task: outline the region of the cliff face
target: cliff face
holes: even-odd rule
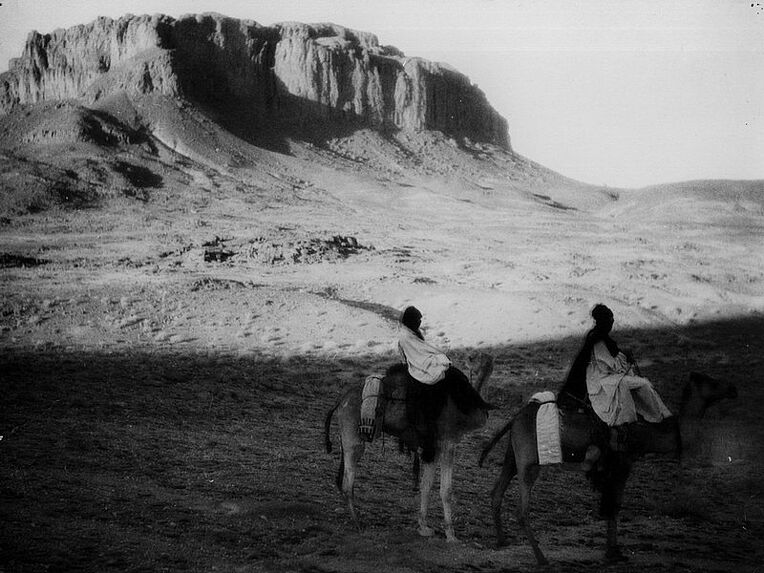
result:
[[[233,105],[247,109],[251,113],[279,121],[304,122],[344,119],[383,129],[423,130],[434,129],[448,134],[509,147],[506,121],[489,105],[483,93],[463,75],[446,66],[415,58],[408,58],[394,48],[379,45],[376,36],[329,24],[310,25],[289,23],[266,27],[249,20],[236,20],[212,13],[175,19],[167,16],[126,16],[117,20],[102,17],[90,24],[46,34],[30,33],[22,57],[12,61],[10,70],[0,76],[0,110],[4,113],[16,105],[63,99],[78,99],[91,103],[120,91],[134,97],[151,94],[182,98],[212,106]]]

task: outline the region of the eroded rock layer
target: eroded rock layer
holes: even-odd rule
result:
[[[482,92],[467,77],[446,65],[407,57],[395,48],[380,45],[376,36],[331,24],[285,23],[267,27],[250,20],[237,20],[212,13],[174,18],[167,16],[126,16],[119,19],[101,18],[91,23],[47,34],[30,33],[22,56],[11,61],[9,71],[0,76],[0,109],[4,113],[17,105],[73,98],[91,103],[121,91],[131,96],[155,94],[185,99],[210,106],[231,106],[252,116],[296,124],[342,119],[381,129],[438,130],[447,134],[510,147],[506,121],[490,106]]]

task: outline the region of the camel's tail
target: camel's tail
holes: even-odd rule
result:
[[[487,456],[493,448],[510,429],[513,421],[511,418],[505,425],[490,441],[483,449],[480,456],[478,463],[479,467],[482,467],[484,461]]]
[[[325,419],[324,434],[325,444],[325,448],[327,453],[332,453],[333,449],[330,437],[330,430],[332,418],[335,412],[339,406],[341,401],[341,397],[335,404],[327,413]]]

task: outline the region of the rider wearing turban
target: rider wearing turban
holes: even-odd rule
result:
[[[422,460],[429,463],[434,459],[437,436],[437,420],[450,394],[459,410],[466,411],[477,405],[486,406],[479,396],[475,397],[467,377],[458,369],[452,366],[450,359],[439,349],[427,343],[420,329],[422,318],[421,311],[410,305],[402,312],[398,344],[398,348],[409,375],[406,404],[407,417],[413,431],[408,432],[406,438],[410,445],[417,443],[422,445]]]
[[[635,365],[630,355],[621,351],[609,334],[615,321],[612,311],[605,305],[598,303],[591,312],[595,325],[587,334],[582,348],[574,361],[562,390],[580,399],[587,396],[595,412],[610,426],[614,426],[637,421],[639,414],[646,422],[659,422],[672,415],[648,379],[637,374]]]

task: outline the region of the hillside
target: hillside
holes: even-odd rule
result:
[[[383,134],[367,128],[318,144],[290,139],[288,152],[263,149],[232,135],[195,107],[158,98],[153,109],[158,119],[150,131],[128,118],[140,115],[126,99],[114,99],[99,110],[71,102],[48,102],[20,108],[0,119],[3,192],[2,251],[8,256],[9,280],[4,283],[8,332],[55,346],[68,331],[67,344],[123,340],[127,332],[144,344],[189,338],[182,326],[141,313],[134,315],[145,328],[119,326],[124,318],[96,305],[89,329],[69,325],[57,307],[41,310],[39,301],[78,298],[57,290],[85,289],[97,298],[133,298],[136,291],[174,292],[201,312],[220,313],[207,297],[218,301],[220,284],[261,285],[299,301],[285,308],[331,307],[308,328],[306,313],[256,313],[246,331],[267,333],[279,323],[283,341],[274,347],[268,335],[254,337],[229,328],[229,319],[201,318],[194,342],[280,354],[341,347],[387,349],[395,328],[388,319],[408,303],[423,305],[439,343],[456,348],[584,332],[589,308],[601,300],[614,307],[626,325],[673,325],[762,310],[764,282],[761,257],[762,207],[760,183],[708,182],[639,190],[598,189],[569,180],[503,148],[471,142],[459,145],[439,132]],[[13,311],[28,297],[34,298],[31,327]],[[347,322],[340,340],[322,340],[320,334]],[[13,256],[45,261],[43,266],[19,269]],[[214,289],[193,290],[200,280]]]
[[[228,107],[214,105],[199,83],[193,90],[188,83],[199,75],[185,69],[184,46],[195,39],[229,63],[246,52],[259,70],[253,47],[268,39],[293,46],[272,48],[280,59],[293,55],[292,78],[306,74],[305,53],[325,63],[335,79],[348,72],[335,59],[340,52],[368,73],[384,61],[406,75],[410,61],[394,48],[380,46],[374,36],[331,25],[281,25],[271,28],[214,14],[173,19],[159,16],[105,20],[48,35],[33,34],[6,81],[6,94],[25,93],[0,118],[2,239],[9,267],[24,257],[47,262],[37,270],[16,271],[5,285],[9,303],[26,292],[26,275],[71,276],[68,286],[95,281],[105,289],[149,283],[184,290],[201,278],[308,291],[342,313],[350,308],[389,309],[381,315],[372,311],[352,335],[360,349],[384,346],[395,334],[387,318],[407,303],[423,304],[442,343],[456,347],[580,332],[588,325],[588,308],[601,300],[615,307],[628,325],[681,324],[731,313],[761,312],[763,306],[764,268],[756,247],[762,236],[761,182],[691,182],[637,190],[599,188],[573,181],[517,154],[489,129],[476,140],[454,130],[423,129],[419,122],[393,128],[358,112],[352,120],[322,113],[297,123],[263,108],[235,123]],[[285,343],[272,348],[267,340],[238,339],[221,324],[225,344],[281,353],[322,345],[298,315]],[[257,109],[264,101],[254,78],[237,93],[231,75],[227,97],[240,102],[250,93]],[[469,82],[450,68],[421,61],[416,65],[435,71],[465,87]],[[56,298],[57,283],[33,280],[43,299]],[[99,326],[89,334],[102,342],[125,334]],[[47,343],[55,344],[62,328],[51,311]],[[146,69],[159,75],[139,86],[126,80]],[[473,90],[474,114],[491,110],[481,93]],[[266,312],[251,327],[265,331],[272,327]],[[157,327],[145,342],[178,334]],[[321,88],[301,97],[306,111]],[[247,51],[239,44],[243,34],[254,42]],[[378,110],[383,116],[406,116],[388,111],[384,102]],[[416,89],[437,89],[423,80]]]

